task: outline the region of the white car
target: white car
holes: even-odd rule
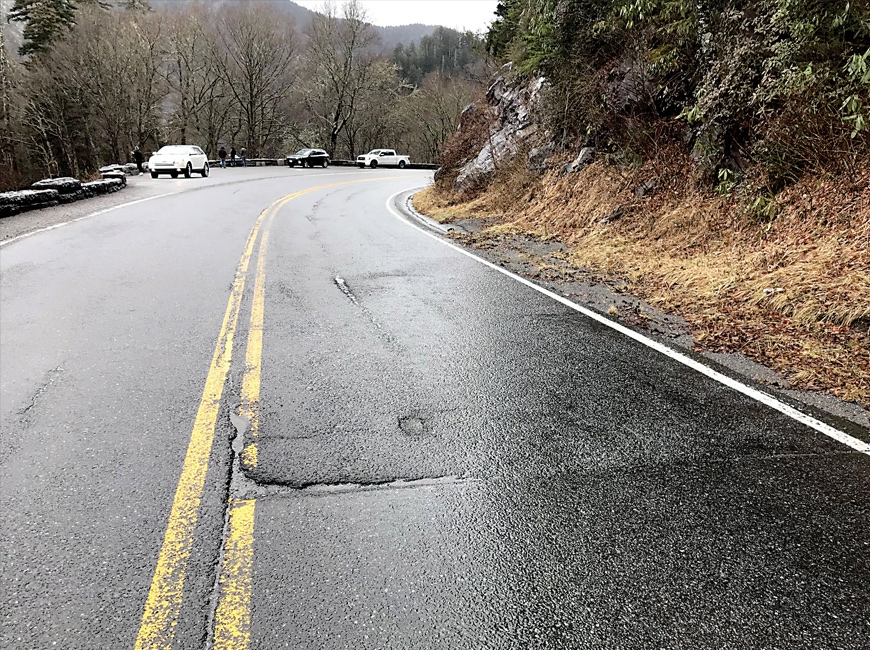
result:
[[[196,146],[186,145],[168,145],[159,149],[148,161],[148,165],[152,178],[156,178],[163,173],[167,173],[173,178],[177,178],[179,174],[183,174],[188,179],[194,171],[203,177],[207,177],[209,173],[208,159],[202,149]]]
[[[397,155],[394,149],[375,149],[366,154],[357,157],[357,164],[361,169],[367,166],[371,168],[375,168],[379,166],[396,166],[403,169],[410,163],[409,156]]]

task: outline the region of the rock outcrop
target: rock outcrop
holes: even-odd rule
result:
[[[523,83],[510,78],[511,67],[508,63],[487,91],[486,99],[493,114],[494,122],[490,129],[488,139],[476,157],[465,164],[460,170],[455,182],[455,189],[462,191],[487,180],[498,168],[500,164],[516,155],[524,144],[533,136],[539,133],[539,126],[533,121],[532,116],[546,80],[542,77]]]
[[[581,149],[577,157],[572,161],[566,164],[562,167],[561,174],[562,175],[579,171],[589,164],[593,162],[595,158],[595,147],[587,146]]]
[[[486,183],[500,167],[514,157],[528,151],[526,163],[529,170],[536,173],[544,173],[550,166],[550,161],[561,149],[554,141],[551,134],[535,120],[538,112],[541,94],[547,83],[544,77],[528,80],[510,77],[511,67],[509,63],[490,86],[485,97],[493,120],[487,138],[477,155],[461,167],[454,183],[454,190],[465,191]],[[575,159],[562,166],[561,175],[580,171],[595,160],[595,148],[588,142],[580,150]],[[465,110],[459,123],[461,132],[466,117],[471,115],[473,106]]]

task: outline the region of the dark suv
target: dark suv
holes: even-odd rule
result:
[[[313,149],[307,148],[300,150],[294,154],[285,157],[285,162],[287,166],[292,167],[299,165],[303,167],[307,166],[310,167],[320,166],[326,168],[329,163],[329,156],[325,150],[319,149]]]

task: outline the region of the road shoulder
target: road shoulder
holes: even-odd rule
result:
[[[424,227],[479,257],[503,268],[575,303],[643,334],[652,339],[693,357],[728,376],[757,387],[763,391],[865,441],[870,440],[870,413],[859,404],[842,400],[831,394],[821,391],[794,390],[787,380],[773,370],[738,353],[723,353],[698,350],[688,323],[678,316],[665,313],[643,300],[626,292],[626,283],[620,279],[569,265],[561,254],[565,246],[558,241],[546,241],[518,234],[493,238],[476,238],[486,225],[479,219],[456,219],[448,223],[440,223],[415,209],[411,201],[418,188],[396,196],[393,207],[411,222]]]
[[[4,245],[19,237],[41,230],[76,220],[94,213],[114,208],[134,201],[159,195],[168,192],[167,188],[154,184],[143,183],[143,177],[130,177],[126,187],[120,191],[66,204],[25,212],[0,219],[0,245]]]

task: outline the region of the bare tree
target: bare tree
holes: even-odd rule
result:
[[[70,173],[78,173],[81,162],[89,168],[101,162],[126,160],[130,149],[156,137],[161,104],[165,91],[160,72],[163,64],[161,17],[148,12],[118,13],[95,7],[86,7],[81,10],[73,33],[29,64],[27,119],[36,132],[51,140],[54,152],[59,156],[59,166]]]
[[[438,72],[432,72],[424,79],[420,87],[401,101],[394,121],[405,126],[403,130],[409,137],[408,147],[414,157],[431,162],[436,159],[441,146],[457,127],[462,110],[474,100],[481,90],[480,85],[467,79],[447,77]]]
[[[22,125],[27,146],[42,174],[56,175],[61,172],[76,175],[81,169],[81,162],[94,158],[94,152],[88,150],[88,139],[81,136],[90,117],[90,98],[80,83],[75,63],[82,60],[82,56],[73,59],[63,56],[72,54],[73,50],[65,44],[41,56],[29,66],[24,92],[27,98],[22,109]]]
[[[360,151],[382,146],[396,146],[392,137],[392,113],[400,97],[399,93],[401,85],[396,65],[386,59],[380,58],[372,62],[369,68],[365,85],[360,90],[355,99],[353,111],[349,113],[342,134],[348,156],[351,158]]]
[[[217,25],[219,39],[212,51],[215,61],[219,64],[216,68],[236,103],[245,133],[245,142],[250,156],[261,155],[267,144],[280,130],[282,119],[280,109],[292,80],[292,63],[295,45],[293,24],[289,18],[266,7],[252,3],[225,9],[220,14]]]
[[[155,137],[159,120],[159,107],[166,90],[159,82],[162,63],[162,29],[160,16],[144,12],[114,12],[95,7],[86,7],[80,11],[74,34],[54,46],[36,65],[54,80],[44,82],[44,88],[61,91],[73,97],[81,93],[83,119],[90,138],[99,143],[100,157],[116,161],[125,160],[130,149]]]
[[[88,104],[83,89],[65,73],[43,66],[33,66],[28,76],[26,93],[28,97],[22,113],[22,124],[27,134],[26,141],[28,148],[36,158],[37,164],[42,174],[55,175],[61,172],[77,175],[81,169],[80,161],[90,158],[84,138],[80,137],[88,117]]]
[[[128,22],[127,40],[131,49],[129,88],[134,128],[132,139],[135,146],[145,146],[146,142],[156,138],[158,130],[160,105],[167,93],[167,89],[162,82],[166,59],[164,36],[164,16],[160,13],[137,12],[134,19]]]
[[[4,29],[0,23],[0,125],[2,125],[2,133],[0,133],[0,164],[11,168],[14,162],[12,154],[12,76],[11,63],[7,54]],[[5,15],[0,15],[0,21],[5,22]]]
[[[174,14],[169,22],[167,38],[168,52],[165,77],[171,91],[172,111],[169,121],[174,141],[187,144],[192,131],[202,140],[201,144],[207,152],[215,153],[229,116],[230,103],[226,86],[217,68],[218,62],[212,54],[217,49],[217,36],[211,14],[200,5],[193,5],[187,9]]]
[[[333,156],[381,146],[401,148],[416,159],[431,160],[469,97],[469,86],[435,74],[418,88],[401,84],[395,61],[376,52],[377,38],[358,0],[326,5],[308,28],[305,57],[295,58],[296,33],[289,17],[270,9],[268,3],[194,4],[177,11],[147,10],[142,0],[125,0],[123,10],[98,0],[76,0],[75,21],[23,65],[9,58],[0,33],[0,181],[4,188],[27,182],[37,174],[84,174],[105,163],[124,161],[133,147],[158,146],[166,141],[196,142],[213,154],[221,144],[245,145],[251,156],[273,155],[284,142],[306,146],[326,146]]]
[[[327,148],[331,156],[335,155],[339,137],[358,108],[361,97],[377,82],[374,73],[377,57],[371,50],[377,39],[377,35],[366,21],[365,11],[357,0],[348,0],[342,7],[340,16],[335,4],[328,1],[318,14],[313,17],[308,32],[309,39],[307,55],[307,86],[305,94],[305,104],[312,115],[323,126],[329,141]]]

